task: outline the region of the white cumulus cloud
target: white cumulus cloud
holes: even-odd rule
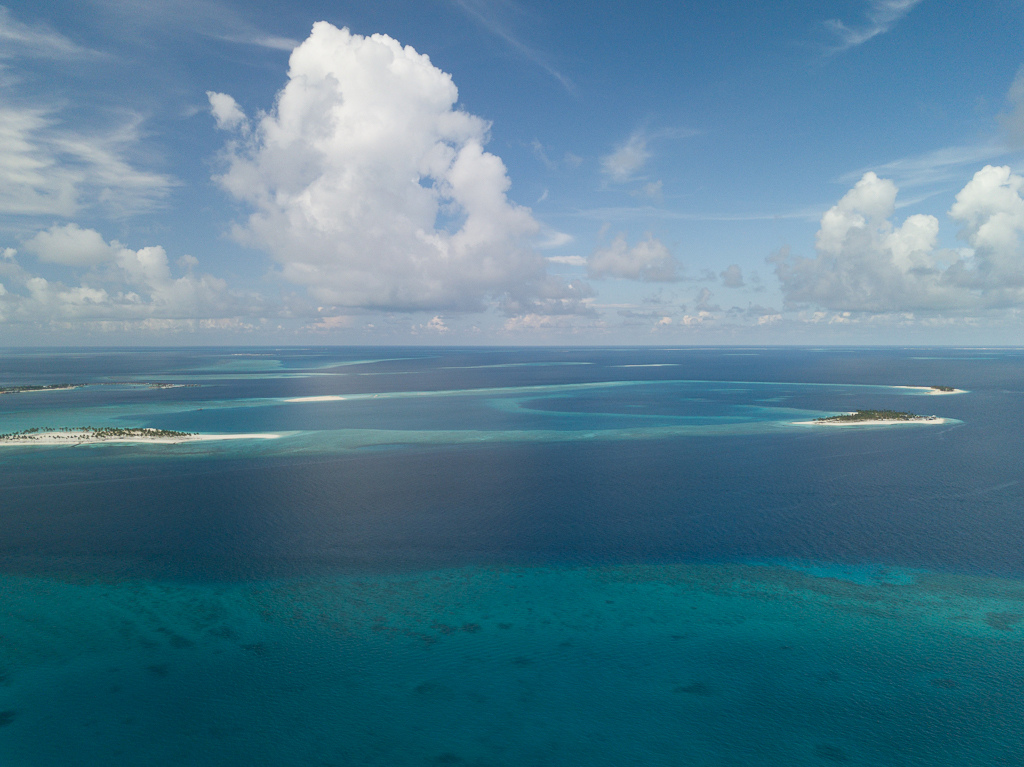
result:
[[[596,249],[587,262],[589,275],[595,278],[613,277],[654,282],[671,282],[679,279],[676,261],[663,243],[649,234],[642,240],[630,248],[624,235],[619,234],[608,247]]]
[[[720,274],[724,287],[735,288],[743,287],[745,284],[741,268],[736,264],[732,264]]]
[[[439,315],[436,315],[426,323],[426,329],[434,332],[443,333],[450,331],[443,318]]]
[[[73,223],[39,232],[24,243],[24,250],[42,261],[65,266],[70,283],[45,278],[26,269],[16,260],[14,251],[0,263],[0,276],[6,288],[0,298],[0,322],[46,324],[63,323],[67,326],[101,322],[138,322],[158,320],[201,322],[257,312],[265,308],[257,297],[235,294],[228,290],[224,281],[206,274],[194,275],[195,258],[183,259],[187,273],[176,278],[172,273],[166,252],[160,245],[131,249],[114,240],[108,242],[95,230],[82,228]]]
[[[651,156],[651,152],[647,149],[647,137],[641,130],[632,134],[627,141],[620,145],[611,153],[601,158],[601,164],[603,172],[616,182],[622,182],[629,181],[646,163]]]
[[[86,266],[98,264],[112,259],[114,250],[97,231],[90,229],[83,229],[74,223],[63,226],[55,226],[47,230],[39,232],[23,244],[24,250],[37,256],[40,261],[73,266]]]
[[[1024,178],[1011,172],[1009,167],[986,166],[957,194],[955,203],[949,211],[950,216],[964,227],[960,235],[974,248],[973,271],[958,273],[959,280],[967,285],[985,290],[1005,298],[1018,294],[1014,303],[1020,302],[1020,290],[1024,285],[1024,254],[1020,237],[1024,232],[1024,200],[1021,196]]]
[[[207,95],[214,118],[218,129],[231,130],[238,128],[247,122],[246,116],[234,98],[227,94],[207,91]]]
[[[545,263],[529,241],[541,229],[529,210],[513,203],[506,197],[510,184],[503,161],[486,151],[489,123],[457,108],[458,92],[449,75],[433,65],[427,57],[385,35],[361,36],[320,21],[291,56],[287,84],[278,95],[274,109],[260,118],[248,138],[227,145],[228,168],[218,179],[225,189],[255,210],[234,232],[239,240],[266,250],[279,263],[284,279],[305,287],[316,300],[340,306],[403,310],[480,309],[488,298],[510,296],[521,303],[534,295],[545,278]],[[231,109],[220,113],[238,121]]]
[[[822,218],[816,241],[816,258],[801,258],[782,252],[772,258],[788,305],[809,305],[842,312],[932,312],[999,309],[1024,306],[1024,250],[1020,239],[1024,231],[1024,180],[1006,167],[986,166],[960,191],[948,215],[962,227],[960,235],[971,247],[958,250],[938,249],[939,221],[931,215],[912,215],[897,226],[892,219],[898,190],[893,182],[869,172]]]

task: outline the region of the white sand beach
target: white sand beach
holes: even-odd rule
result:
[[[290,398],[283,400],[290,403],[337,401],[342,401],[346,399],[345,397],[338,395],[322,395],[318,396],[314,396]]]

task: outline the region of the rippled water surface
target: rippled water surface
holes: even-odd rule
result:
[[[63,426],[155,427],[203,433],[278,433],[279,439],[158,445],[0,446],[0,763],[13,765],[316,764],[1015,765],[1024,761],[1024,354],[1016,350],[508,349],[222,349],[5,353],[0,359],[0,386],[82,383],[74,390],[0,394],[0,432]],[[946,424],[840,429],[797,424],[859,407],[942,415]],[[955,385],[966,394],[930,396],[930,385]]]

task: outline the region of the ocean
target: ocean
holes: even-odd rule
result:
[[[159,444],[0,445],[0,765],[42,765],[1024,765],[1024,351],[1017,349],[889,348],[247,348],[6,350],[0,357],[0,388],[76,384],[78,388],[0,393],[0,432],[69,427],[156,428],[206,434],[273,434],[277,438]],[[938,415],[945,423],[828,427],[805,422],[862,407]],[[934,395],[931,386],[955,386],[961,393]]]

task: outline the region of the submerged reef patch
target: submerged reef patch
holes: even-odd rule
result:
[[[466,568],[381,575],[329,576],[242,583],[67,582],[24,576],[0,576],[8,608],[0,618],[0,632],[11,682],[0,690],[0,725],[18,721],[0,736],[5,752],[34,756],[16,763],[72,763],[87,743],[98,763],[119,764],[116,749],[164,765],[167,752],[203,767],[228,760],[296,765],[319,761],[393,766],[422,765],[425,754],[457,754],[466,764],[559,762],[611,767],[635,760],[642,743],[644,764],[730,763],[813,764],[814,760],[891,767],[894,741],[907,761],[943,767],[1012,763],[1024,749],[1024,631],[1024,584],[1015,581],[919,572],[908,582],[856,582],[775,566],[678,564],[587,567]],[[64,723],[60,740],[44,736],[55,717]],[[302,722],[302,727],[267,727],[268,722]],[[120,691],[96,701],[95,690]]]

